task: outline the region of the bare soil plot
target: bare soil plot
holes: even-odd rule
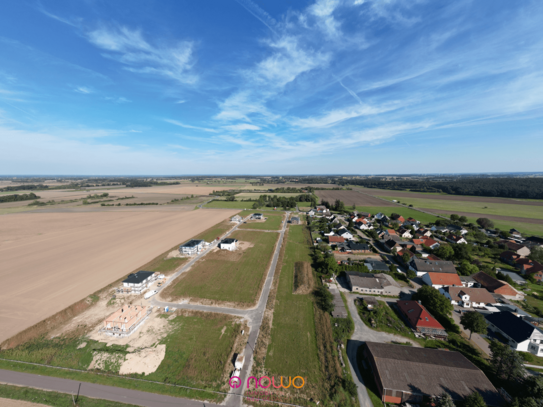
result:
[[[308,294],[312,292],[314,283],[313,278],[313,273],[310,262],[307,262],[300,261],[295,263],[294,272],[294,294]]]
[[[357,206],[395,206],[394,204],[386,202],[380,199],[372,197],[354,190],[317,190],[314,194],[318,196],[319,200],[324,200],[333,203],[337,198],[341,201],[347,206],[352,206],[354,203]]]
[[[183,273],[175,283],[168,286],[162,295],[165,299],[170,297],[173,302],[183,298],[190,298],[191,302],[204,303],[227,303],[231,306],[237,306],[246,308],[256,303],[268,269],[279,234],[251,231],[242,231],[238,230],[229,237],[251,244],[245,245],[245,250],[239,250],[232,252],[225,250],[215,250],[196,263],[188,272]]]
[[[0,279],[2,286],[0,293],[0,342],[65,308],[131,272],[175,245],[183,242],[238,212],[226,210],[172,211],[147,211],[134,209],[130,211],[73,213],[26,213],[3,215],[0,224]]]
[[[31,402],[19,400],[8,399],[4,398],[0,398],[0,406],[5,407],[41,407],[46,406],[43,404],[39,404]]]
[[[475,196],[449,195],[441,194],[435,194],[414,192],[394,190],[389,190],[368,188],[354,187],[368,194],[375,196],[390,196],[412,198],[460,201],[475,202],[498,203],[505,204],[526,205],[543,206],[543,201],[529,200],[521,200],[510,198]]]

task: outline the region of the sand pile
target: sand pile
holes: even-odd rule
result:
[[[159,345],[154,348],[146,348],[134,353],[128,354],[119,371],[120,374],[130,374],[134,373],[147,375],[156,371],[165,356],[166,350],[166,345]]]

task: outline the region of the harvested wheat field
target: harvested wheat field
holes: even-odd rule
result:
[[[183,242],[238,212],[234,210],[164,211],[133,211],[70,213],[21,213],[2,216],[0,224],[0,279],[2,286],[0,293],[0,342],[29,327],[91,294],[133,271],[175,245]]]
[[[373,197],[354,190],[317,190],[314,194],[318,196],[319,200],[325,200],[332,204],[337,199],[343,202],[347,207],[356,204],[356,206],[396,206],[395,204],[387,202],[378,198]]]

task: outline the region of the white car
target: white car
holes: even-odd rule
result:
[[[144,299],[147,299],[153,296],[159,292],[157,290],[153,290],[148,292],[144,295]]]

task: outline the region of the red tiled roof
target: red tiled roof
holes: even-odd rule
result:
[[[433,285],[453,286],[462,286],[462,283],[458,275],[453,273],[447,273],[429,272],[428,275]]]
[[[414,239],[412,240],[414,244],[419,245],[420,245],[424,244],[424,240],[422,239]]]
[[[438,243],[436,240],[432,239],[424,239],[424,245],[428,246],[429,247],[430,247],[435,244]]]
[[[444,327],[436,320],[429,313],[424,306],[420,304],[416,301],[410,301],[400,300],[396,302],[399,309],[406,317],[409,321],[413,327],[420,328],[420,327],[438,329],[444,329]]]
[[[500,258],[506,259],[509,260],[516,260],[520,258],[520,255],[517,254],[511,251],[505,251],[500,254]]]
[[[389,235],[397,235],[396,231],[392,229],[388,229],[387,232]]]
[[[339,236],[329,236],[329,242],[332,243],[341,243],[345,242],[345,239],[343,237]]]
[[[443,260],[438,257],[432,254],[428,255],[427,258],[429,260],[436,261],[440,261]]]

